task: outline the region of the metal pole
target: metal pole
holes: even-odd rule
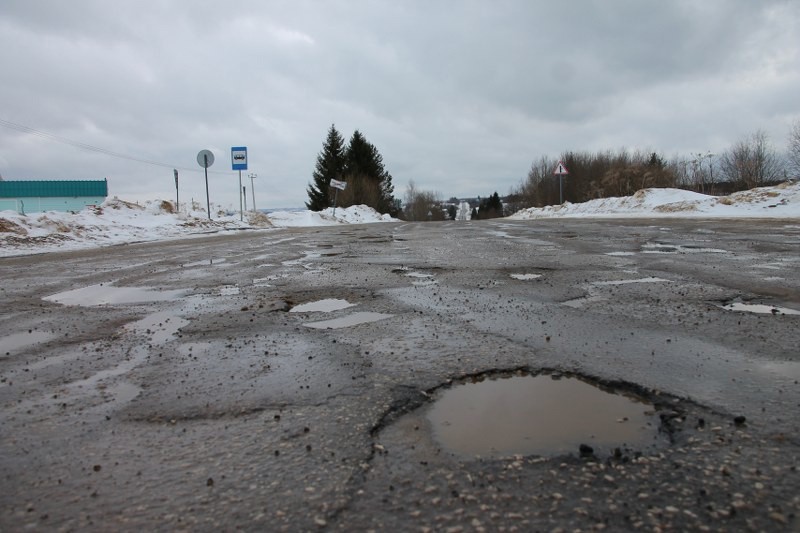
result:
[[[239,170],[238,173],[239,177],[240,203],[240,221],[243,221],[243,199],[241,191],[242,191],[241,170]]]
[[[335,191],[334,204],[333,213],[333,217],[335,217],[335,213],[338,195],[338,189],[337,187]]]
[[[249,176],[251,180],[251,195],[253,206],[253,211],[256,212],[256,206],[254,192],[254,179],[257,175],[255,173],[251,173]]]
[[[176,212],[180,212],[179,202],[179,198],[178,177],[178,173],[177,169],[174,169],[174,174],[176,190]]]
[[[208,169],[208,158],[207,154],[203,154],[204,163],[205,177],[205,181],[207,197],[207,211],[209,220],[211,219],[210,202],[208,182],[207,167]]]
[[[563,174],[559,173],[560,199],[560,204],[563,204]]]
[[[246,208],[247,201],[246,203],[246,186],[243,186],[242,189],[242,191],[244,199],[244,204]]]

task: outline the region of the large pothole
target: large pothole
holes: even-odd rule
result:
[[[644,451],[669,444],[655,406],[645,398],[630,391],[611,388],[581,377],[552,372],[533,375],[527,373],[503,374],[477,376],[438,390],[432,395],[432,401],[395,421],[396,427],[410,439],[416,449],[448,453],[460,458],[497,458],[518,455],[551,457],[572,453],[576,454],[604,456],[626,451]]]

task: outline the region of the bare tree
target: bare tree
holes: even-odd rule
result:
[[[740,187],[748,189],[758,187],[780,179],[782,171],[780,160],[770,143],[767,135],[763,130],[759,130],[749,137],[741,140],[736,143],[720,157],[720,169],[727,179]]]
[[[789,170],[793,173],[795,177],[800,177],[800,120],[796,120],[793,124],[789,135],[788,150],[788,156]]]
[[[428,191],[421,190],[417,188],[413,180],[410,180],[405,194],[403,214],[407,221],[445,220],[445,214],[442,208],[442,201],[438,194]]]

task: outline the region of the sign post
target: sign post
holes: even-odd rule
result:
[[[201,150],[197,156],[197,160],[199,165],[205,169],[205,180],[207,199],[207,211],[209,220],[211,219],[210,202],[208,180],[208,173],[207,169],[213,164],[214,160],[214,156],[212,152],[208,150]]]
[[[336,189],[335,193],[334,202],[333,215],[335,218],[335,213],[338,195],[338,190],[345,190],[347,184],[346,182],[332,179],[330,181],[330,187],[334,188]]]
[[[247,147],[232,147],[231,150],[232,170],[238,170],[239,182],[240,210],[240,220],[243,220],[243,207],[244,209],[243,200],[242,187],[241,170],[247,170]]]
[[[178,182],[179,184],[178,175],[178,171],[179,170],[175,169],[173,170],[174,174],[175,183],[176,191],[176,211],[180,213],[179,200],[179,191]]]
[[[563,204],[563,176],[569,174],[569,173],[563,162],[559,160],[558,164],[553,174],[559,176],[559,184],[560,200],[560,204]]]
[[[256,206],[254,192],[254,180],[257,176],[257,174],[255,173],[251,173],[250,172],[249,177],[251,180],[251,195],[253,207],[253,212],[256,212]]]

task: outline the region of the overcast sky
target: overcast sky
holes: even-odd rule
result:
[[[400,198],[409,181],[446,198],[506,193],[524,178],[533,160],[571,150],[642,149],[672,155],[723,151],[737,140],[762,128],[778,150],[784,151],[791,123],[800,118],[800,1],[709,0],[487,1],[251,1],[1,0],[0,5],[0,119],[94,147],[166,165],[154,166],[83,149],[0,125],[0,173],[6,179],[109,179],[110,193],[125,199],[175,198],[172,167],[179,167],[181,201],[193,198],[205,205],[204,177],[195,157],[200,149],[210,149],[217,157],[209,175],[211,202],[238,208],[238,175],[231,170],[231,146],[248,146],[249,172],[256,172],[255,193],[258,208],[302,207],[318,153],[332,122],[347,140],[356,128],[380,150]]]

